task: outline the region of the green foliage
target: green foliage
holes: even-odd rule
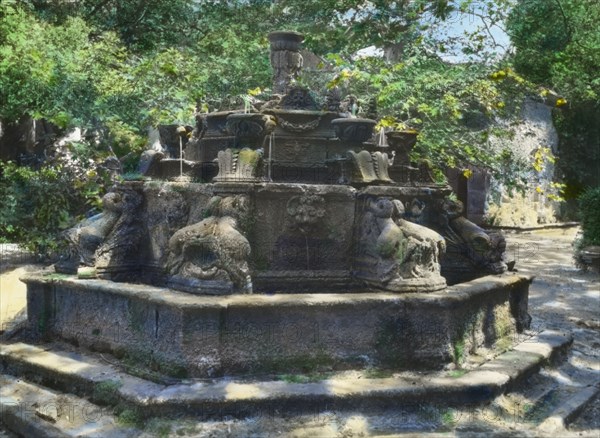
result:
[[[581,244],[582,247],[590,245],[600,245],[600,186],[585,191],[579,198],[579,203],[583,234],[583,238]]]
[[[60,25],[74,17],[84,20],[100,31],[115,31],[121,40],[129,47],[137,51],[149,51],[161,46],[177,44],[184,40],[191,39],[198,34],[198,20],[202,18],[193,1],[185,0],[155,0],[133,1],[105,0],[79,0],[75,2],[22,0],[18,3],[26,8],[33,14],[40,19],[47,22]]]
[[[100,206],[100,199],[107,184],[107,175],[101,174],[90,162],[79,162],[77,167],[67,161],[59,160],[46,164],[37,170],[26,167],[21,167],[12,162],[0,163],[0,197],[3,201],[0,211],[0,241],[21,243],[31,250],[44,254],[57,250],[58,244],[57,231],[64,230],[72,226],[88,209]]]
[[[138,408],[125,408],[118,414],[117,421],[120,425],[127,427],[135,427],[140,428],[144,426],[143,416],[141,412]]]
[[[560,155],[559,168],[567,185],[565,195],[566,199],[575,199],[587,186],[600,184],[600,176],[597,170],[600,165],[600,75],[600,33],[597,28],[600,21],[600,3],[595,0],[521,0],[513,9],[507,22],[508,31],[515,47],[514,64],[521,74],[540,85],[556,90],[562,98],[556,100],[555,121],[560,137]]]
[[[596,101],[600,99],[600,79],[597,73],[600,66],[600,34],[597,29],[600,18],[600,4],[595,0],[523,0],[518,3],[512,11],[507,22],[511,39],[516,48],[514,61],[517,68],[536,82],[555,88],[570,100],[587,101]]]
[[[510,189],[524,186],[531,170],[530,164],[518,160],[507,150],[491,150],[489,139],[508,134],[491,123],[498,117],[509,119],[517,114],[524,95],[545,86],[559,90],[563,98],[556,117],[561,136],[561,168],[569,184],[567,196],[576,196],[593,176],[599,153],[600,99],[600,33],[596,32],[600,16],[600,4],[594,0],[493,0],[480,9],[476,0],[423,0],[391,2],[382,0],[230,1],[157,0],[124,2],[115,0],[43,1],[26,0],[0,3],[0,119],[7,123],[28,115],[49,120],[62,127],[84,126],[98,132],[99,145],[93,146],[125,158],[126,170],[133,170],[138,156],[146,145],[146,128],[163,123],[192,124],[196,109],[215,110],[244,103],[237,98],[256,86],[268,91],[270,75],[267,32],[289,28],[306,34],[305,47],[328,59],[331,75],[306,73],[300,81],[324,92],[327,82],[359,97],[364,114],[376,108],[388,128],[417,128],[420,134],[413,158],[429,160],[436,168],[477,166],[488,169]],[[482,20],[484,25],[462,37],[444,37],[428,31],[458,10]],[[513,58],[500,60],[483,50],[496,44],[489,27],[501,26],[508,14],[507,26],[516,50]],[[387,58],[355,58],[355,51],[372,45],[385,50]],[[469,62],[449,64],[438,56],[452,48],[466,55]]]
[[[376,101],[377,116],[381,118],[379,127],[390,129],[419,129],[419,140],[412,156],[415,160],[426,159],[440,170],[449,167],[465,168],[471,165],[487,168],[508,186],[523,186],[530,168],[527,163],[514,163],[509,151],[493,151],[489,145],[489,138],[511,135],[492,123],[495,118],[514,119],[523,98],[533,86],[507,65],[490,65],[483,63],[450,64],[440,59],[432,49],[432,42],[417,39],[405,47],[402,62],[389,62],[380,58],[368,57],[353,61],[345,61],[340,57],[329,57],[336,63],[329,85],[342,88],[344,92],[358,96],[362,112],[365,117],[370,102]],[[511,165],[513,172],[506,172],[507,165]]]
[[[463,0],[424,0],[392,2],[385,0],[306,0],[301,2],[292,0],[283,0],[274,3],[273,14],[275,22],[288,28],[306,33],[306,46],[318,54],[339,53],[349,55],[360,49],[373,45],[381,47],[404,43],[421,25],[418,20],[426,14],[442,19],[446,18],[454,10],[458,10],[462,4],[470,2]]]

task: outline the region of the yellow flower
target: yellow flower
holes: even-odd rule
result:
[[[536,192],[541,194],[543,193],[543,189],[539,186],[537,186],[535,190],[536,190]]]
[[[251,96],[255,96],[261,93],[262,91],[260,87],[256,87],[256,88],[248,90],[247,94]]]
[[[463,171],[462,173],[465,178],[469,179],[473,174],[473,172],[469,169],[463,169]]]
[[[567,100],[563,98],[559,98],[556,102],[556,107],[560,107],[565,105],[567,104]]]

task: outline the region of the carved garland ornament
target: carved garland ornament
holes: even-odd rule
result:
[[[305,132],[315,130],[318,126],[321,120],[321,116],[319,116],[315,119],[305,123],[296,123],[288,121],[284,119],[280,116],[277,117],[279,126],[283,129],[287,131],[294,132]]]

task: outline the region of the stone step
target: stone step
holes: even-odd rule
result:
[[[4,426],[23,437],[55,438],[70,437],[126,438],[140,436],[140,431],[135,428],[120,426],[112,413],[112,409],[100,407],[84,399],[69,394],[59,393],[8,375],[0,375],[0,397],[1,421]]]
[[[484,403],[509,390],[570,345],[572,338],[564,333],[547,331],[526,340],[512,350],[500,355],[478,368],[454,377],[449,373],[418,373],[410,377],[364,378],[336,377],[308,383],[291,383],[287,381],[243,381],[232,379],[217,379],[210,381],[187,381],[169,386],[157,384],[123,373],[113,366],[83,354],[77,354],[20,343],[2,345],[0,356],[3,372],[35,380],[50,387],[92,398],[95,402],[112,404],[123,403],[139,409],[144,416],[179,416],[184,414],[199,418],[213,418],[225,416],[240,418],[269,414],[294,413],[359,410],[363,412],[371,412],[392,406],[400,408],[423,405],[462,406]]]
[[[540,432],[550,435],[556,435],[565,431],[565,429],[586,407],[600,392],[600,383],[596,381],[596,384],[581,388],[573,393],[569,398],[563,401],[548,415],[546,419],[539,424],[537,428]]]
[[[576,367],[569,361],[565,361],[558,366],[545,368],[525,381],[512,392],[498,398],[492,403],[492,411],[497,412],[498,417],[522,424],[524,427],[535,428],[538,434],[545,431],[544,436],[550,436],[549,430],[561,430],[561,437],[566,431],[565,427],[577,417],[598,391],[598,375],[591,369],[586,371]]]

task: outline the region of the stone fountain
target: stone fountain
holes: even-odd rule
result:
[[[453,199],[450,187],[433,181],[429,168],[410,162],[410,151],[416,140],[416,133],[388,133],[388,146],[373,142],[374,120],[355,118],[342,108],[340,96],[334,92],[322,99],[309,90],[292,84],[302,65],[301,35],[291,32],[270,33],[274,97],[249,111],[225,111],[199,115],[185,150],[185,176],[197,182],[173,182],[181,170],[165,155],[148,154],[143,159],[149,180],[122,183],[104,197],[104,211],[66,233],[70,250],[55,267],[62,276],[37,274],[27,278],[30,325],[42,336],[63,338],[92,349],[120,354],[134,352],[153,356],[158,364],[175,364],[192,377],[291,370],[308,358],[341,367],[360,367],[373,363],[394,369],[438,369],[456,360],[456,344],[463,345],[467,353],[528,328],[527,300],[530,278],[505,274],[505,241],[501,235],[489,234],[463,217],[461,203]],[[82,267],[92,268],[97,278],[81,279]]]

